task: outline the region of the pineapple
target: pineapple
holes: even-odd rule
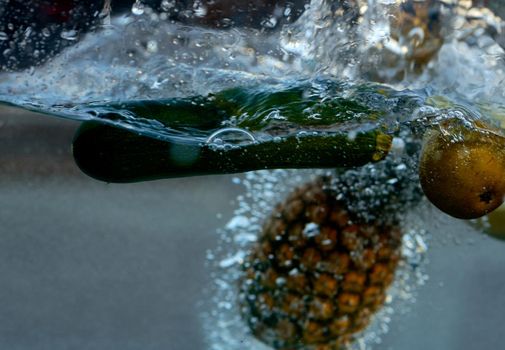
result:
[[[339,349],[352,341],[354,335],[368,325],[371,317],[384,303],[387,289],[394,279],[395,270],[401,257],[401,233],[395,219],[365,219],[356,215],[339,196],[346,192],[345,187],[328,177],[320,177],[313,181],[295,189],[282,204],[277,205],[273,213],[266,221],[257,243],[243,263],[243,276],[240,280],[240,305],[242,314],[254,336],[274,348],[283,350],[300,349],[322,350]]]
[[[394,40],[398,41],[400,45],[407,49],[406,59],[415,65],[417,69],[427,64],[436,55],[443,44],[444,38],[444,21],[448,21],[447,14],[444,14],[442,3],[438,0],[428,0],[424,1],[412,0],[407,0],[402,3],[392,17],[390,29],[391,29],[391,36]]]

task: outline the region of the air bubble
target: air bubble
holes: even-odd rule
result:
[[[144,14],[145,10],[145,6],[141,1],[137,0],[136,1],[132,6],[131,11],[133,14],[138,16]]]
[[[149,40],[147,43],[146,48],[149,53],[156,53],[158,50],[158,45],[157,41],[153,40]]]
[[[226,274],[220,274],[220,280],[209,299],[213,305],[208,315],[204,315],[206,334],[211,342],[211,350],[223,349],[227,350],[243,348],[244,344],[249,344],[246,348],[257,349],[267,349],[248,332],[248,328],[241,318],[239,303],[235,302],[230,310],[219,303],[240,298],[255,298],[250,295],[239,295],[236,282],[244,275],[237,260],[244,259],[252,244],[256,244],[264,220],[271,215],[275,205],[289,192],[315,175],[324,172],[296,170],[272,170],[246,173],[240,183],[244,188],[245,193],[238,196],[234,219],[223,229],[219,231],[220,243],[215,252],[217,260],[208,260],[213,269],[226,269]],[[370,349],[371,345],[379,342],[384,334],[388,331],[392,316],[396,312],[402,312],[416,299],[416,287],[423,284],[427,277],[422,270],[426,248],[425,239],[426,232],[419,229],[416,224],[425,222],[413,215],[405,226],[406,235],[403,250],[405,261],[401,261],[396,273],[395,281],[388,291],[386,305],[374,315],[374,320],[349,349],[356,350]],[[305,236],[313,237],[320,234],[317,223],[308,223],[303,230]],[[289,271],[290,277],[302,273],[295,268]],[[282,285],[286,282],[277,278],[274,282]],[[354,183],[354,177],[350,175],[349,182]],[[373,191],[381,191],[377,186]],[[267,258],[274,259],[270,253]],[[322,244],[329,243],[323,239]],[[382,177],[378,182],[382,183]],[[378,172],[382,171],[379,167]]]
[[[27,38],[31,36],[29,35],[31,35],[33,31],[32,27],[27,27],[24,32],[24,37]]]
[[[243,129],[230,127],[221,129],[215,132],[209,136],[206,142],[209,145],[219,146],[222,145],[230,145],[241,146],[249,144],[256,142],[255,136],[248,131]]]
[[[50,37],[51,33],[51,31],[46,27],[47,28],[43,28],[41,32],[43,36],[47,38],[48,37]]]
[[[175,7],[175,0],[173,1],[167,0],[163,0],[161,3],[161,9],[166,12],[170,11],[171,9]]]
[[[317,224],[313,223],[309,223],[304,227],[303,231],[303,235],[308,238],[313,237],[314,237],[320,234],[319,227]]]
[[[75,30],[64,30],[60,33],[60,37],[63,39],[71,41],[76,41],[78,38],[78,32]]]
[[[206,16],[207,12],[208,12],[207,7],[204,6],[201,2],[202,1],[198,1],[196,2],[195,2],[193,10],[195,16],[198,17],[202,17]]]
[[[262,26],[266,28],[272,29],[276,27],[278,22],[277,18],[273,16],[262,22]]]

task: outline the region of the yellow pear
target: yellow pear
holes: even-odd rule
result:
[[[476,121],[470,126],[457,119],[451,119],[440,124],[437,129],[429,130],[426,134],[423,148],[420,159],[419,172],[422,189],[429,200],[442,211],[454,217],[464,219],[471,219],[480,217],[489,213],[501,205],[504,199],[505,191],[505,138],[500,131],[493,128],[480,121]]]

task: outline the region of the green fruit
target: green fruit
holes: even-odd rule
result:
[[[88,175],[107,182],[131,182],[173,177],[243,172],[252,170],[278,168],[331,168],[356,167],[384,159],[389,152],[396,123],[410,115],[423,101],[422,97],[407,91],[395,91],[387,87],[374,84],[352,85],[331,80],[320,79],[268,86],[236,87],[205,96],[195,96],[157,100],[115,102],[105,105],[92,104],[79,107],[82,111],[93,115],[93,121],[85,122],[76,135],[73,145],[73,153],[77,164]]]
[[[279,141],[273,140],[252,143],[227,149],[214,147],[207,143],[188,143],[178,139],[167,141],[140,135],[124,129],[94,122],[87,122],[79,129],[73,143],[73,153],[76,163],[85,174],[103,181],[121,183],[134,182],[176,177],[244,172],[253,170],[279,168],[328,168],[361,166],[367,163],[382,160],[388,153],[392,140],[391,136],[375,130],[359,133],[351,140],[344,132],[327,135],[307,135],[298,137],[293,135],[284,138]]]

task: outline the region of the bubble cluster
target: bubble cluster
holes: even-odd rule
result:
[[[216,249],[208,252],[207,264],[214,282],[206,297],[208,302],[203,305],[202,319],[209,349],[230,350],[245,346],[252,349],[269,349],[249,333],[247,325],[240,315],[238,287],[243,274],[241,267],[247,255],[258,240],[264,221],[274,209],[276,204],[283,200],[287,193],[318,175],[335,173],[319,171],[298,171],[276,170],[247,173],[243,178],[235,178],[234,183],[244,188],[244,193],[237,197],[235,215],[224,228],[219,231],[219,243]],[[401,218],[401,229],[403,233],[402,255],[393,284],[387,293],[385,306],[379,310],[369,327],[357,337],[356,341],[351,345],[351,349],[368,349],[380,341],[382,335],[390,329],[388,325],[396,312],[404,312],[416,298],[417,286],[424,284],[427,278],[424,272],[425,256],[427,250],[428,234],[423,219],[426,208],[418,209],[413,204]],[[373,198],[383,197],[385,191],[395,190],[383,180],[392,178],[391,166],[395,166],[400,174],[403,167],[396,161],[391,161],[388,167],[378,166],[374,170],[383,174],[371,177],[371,183],[375,183],[369,194],[363,197],[355,198],[355,210],[363,210],[365,201],[371,202],[367,209],[374,208]],[[335,178],[342,184],[357,178],[355,171],[348,171]],[[362,183],[374,172],[371,167],[361,174]],[[308,225],[304,228],[308,235],[314,234],[313,227]],[[412,201],[418,203],[420,199],[417,195]],[[408,181],[405,176],[398,181]],[[406,190],[399,195],[408,194]]]

